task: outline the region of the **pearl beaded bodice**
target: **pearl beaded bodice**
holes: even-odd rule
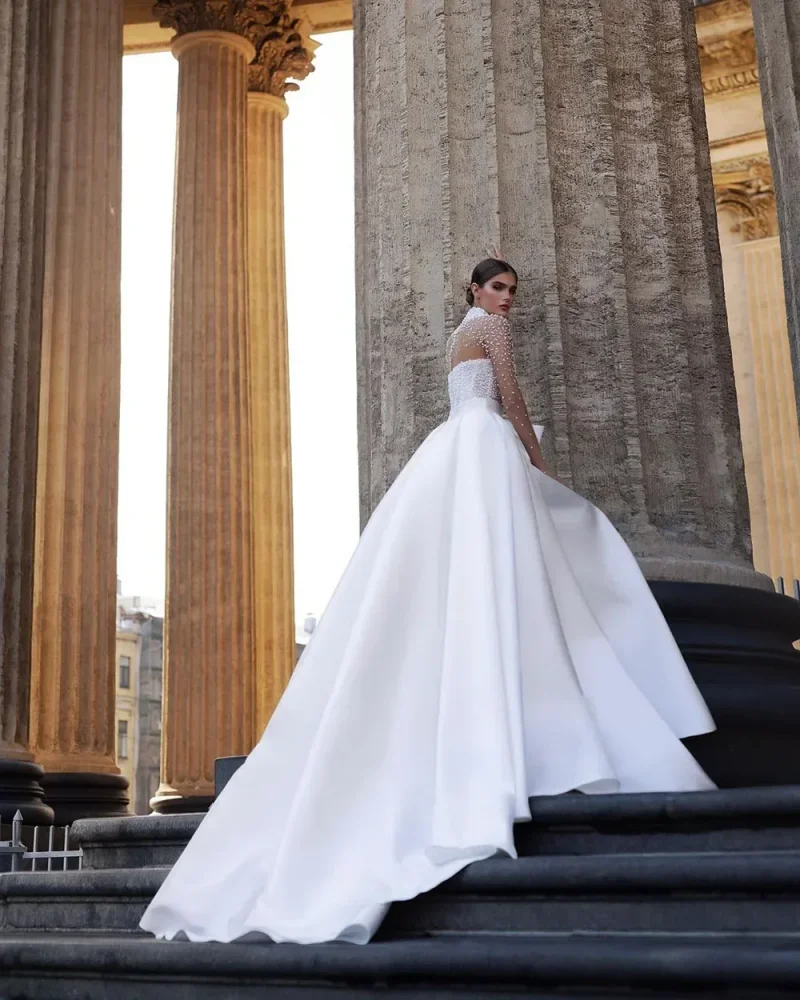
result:
[[[446,352],[448,364],[452,367],[447,378],[451,409],[455,409],[468,400],[475,398],[486,398],[501,402],[501,394],[498,379],[505,374],[513,374],[513,360],[511,350],[510,325],[505,317],[489,314],[479,307],[472,307],[467,313],[462,322],[448,340]],[[465,359],[453,366],[453,359],[461,349],[481,346],[491,357]]]
[[[521,437],[530,427],[540,441],[545,428],[541,425],[531,425],[525,404],[518,385],[513,356],[510,324],[505,317],[489,313],[478,307],[472,307],[447,342],[446,355],[450,368],[448,379],[451,414],[470,399],[489,399],[498,403]],[[481,347],[488,356],[465,359],[453,364],[461,351]]]
[[[474,398],[488,398],[500,402],[500,395],[491,359],[483,359],[468,359],[457,364],[450,372],[448,378],[448,386],[451,409],[455,408],[467,401]]]

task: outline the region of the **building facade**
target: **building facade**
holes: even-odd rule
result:
[[[163,654],[163,618],[140,609],[142,602],[137,599],[122,599],[119,603],[116,649],[116,760],[121,773],[128,780],[132,811],[139,815],[151,812],[150,802],[156,794],[160,780]]]
[[[116,746],[116,760],[121,773],[128,781],[129,789],[133,789],[138,741],[138,700],[137,695],[141,641],[139,623],[132,619],[124,619],[118,626],[116,640],[116,707],[115,718]]]
[[[776,201],[763,109],[753,16],[750,0],[722,0],[696,8],[697,30],[725,284],[728,321],[732,348],[751,521],[754,563],[764,574],[789,581],[800,578],[800,444],[785,301]]]

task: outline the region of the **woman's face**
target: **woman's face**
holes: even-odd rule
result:
[[[507,272],[494,276],[482,286],[473,283],[472,288],[475,304],[490,314],[508,315],[512,307],[517,290],[517,280],[512,273]]]

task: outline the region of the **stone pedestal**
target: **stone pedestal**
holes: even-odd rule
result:
[[[793,750],[800,739],[800,693],[796,680],[800,672],[800,652],[792,645],[800,636],[800,603],[792,598],[749,588],[661,581],[650,585],[716,722],[718,731],[686,740],[687,745],[712,779],[722,788],[749,788],[759,786],[800,784],[800,762]]]
[[[164,703],[162,783],[152,804],[158,812],[206,809],[213,797],[214,758],[250,751],[257,737],[253,547],[254,543],[248,329],[246,197],[247,67],[254,54],[253,44],[232,31],[198,30],[177,37],[172,47],[180,66],[179,81],[171,350],[167,547],[167,612],[165,624]]]
[[[263,730],[282,694],[295,664],[294,586],[293,561],[291,454],[288,348],[284,246],[283,163],[283,121],[289,110],[282,97],[255,91],[247,96],[247,185],[251,410],[252,414],[254,517],[254,575],[256,602],[256,643],[258,728]]]
[[[696,42],[690,6],[681,0],[537,0],[493,6],[491,16],[477,0],[451,8],[435,0],[405,5],[355,2],[357,126],[358,323],[362,513],[365,519],[421,440],[446,413],[444,340],[465,310],[462,281],[494,241],[520,272],[520,302],[513,321],[521,382],[534,420],[547,426],[544,449],[564,479],[610,515],[652,578],[770,587],[752,568],[746,499]]]
[[[44,291],[34,584],[30,741],[38,762],[45,767],[45,791],[52,789],[57,823],[82,815],[114,815],[127,811],[126,783],[116,768],[114,735],[117,483],[120,361],[120,269],[122,0],[53,0],[49,5],[50,58],[36,69],[48,76],[49,144],[47,166]]]
[[[798,178],[800,174],[800,7],[795,0],[752,0],[764,114],[778,209],[789,336],[796,397],[800,408],[800,198],[798,194]]]
[[[40,77],[47,65],[47,9],[43,0],[25,0],[0,7],[0,280],[0,820],[9,821],[19,807],[26,822],[48,822],[53,814],[42,802],[41,769],[34,764],[29,745],[30,650],[33,588],[32,564],[33,556],[43,257],[44,181],[46,146],[46,90]]]

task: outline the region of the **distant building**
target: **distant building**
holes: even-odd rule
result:
[[[164,617],[164,598],[159,598],[136,596],[123,596],[120,594],[117,599],[118,609],[122,614],[133,614],[137,612],[142,612],[163,619]]]
[[[132,810],[137,814],[150,813],[149,802],[157,790],[160,778],[163,632],[163,616],[151,613],[164,607],[159,602],[119,597],[118,602],[116,656],[116,749],[118,766],[129,782]]]
[[[116,753],[117,763],[122,774],[128,779],[132,802],[133,797],[135,766],[135,757],[137,746],[138,714],[137,693],[141,638],[138,625],[126,618],[124,625],[118,620],[116,639],[116,708],[115,713]]]

